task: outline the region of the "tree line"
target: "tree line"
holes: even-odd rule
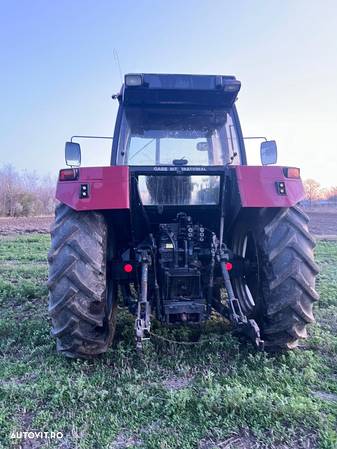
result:
[[[56,179],[50,176],[40,177],[34,172],[25,171],[21,172],[17,171],[12,165],[5,165],[0,168],[0,216],[10,217],[27,216],[34,216],[49,215],[53,214],[55,206],[55,195]]]
[[[324,203],[329,203],[332,205],[337,205],[337,186],[332,187],[328,188],[322,188],[320,184],[316,180],[312,179],[308,179],[303,181],[304,188],[306,196],[307,202],[308,200],[310,207],[314,204]]]

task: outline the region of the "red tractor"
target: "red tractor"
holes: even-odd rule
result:
[[[52,319],[52,334],[57,338],[57,349],[68,357],[92,357],[105,352],[111,343],[114,335],[118,299],[135,315],[135,336],[137,348],[151,335],[151,321],[153,317],[167,325],[182,325],[202,323],[215,311],[231,321],[235,330],[245,335],[259,348],[277,350],[294,348],[300,339],[306,338],[306,325],[314,321],[313,304],[318,298],[314,282],[319,269],[313,259],[314,240],[308,231],[308,218],[298,206],[304,195],[299,168],[275,166],[277,155],[276,142],[264,140],[261,145],[261,166],[247,166],[244,141],[235,104],[241,84],[234,76],[128,74],[118,96],[119,107],[112,144],[111,166],[80,168],[81,154],[80,146],[71,139],[65,147],[67,169],[60,170],[56,196],[60,203],[57,207],[49,255],[49,312]]]

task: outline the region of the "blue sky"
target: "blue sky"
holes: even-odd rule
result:
[[[242,81],[242,87],[237,105],[245,135],[264,135],[277,140],[280,164],[301,165],[303,178],[314,177],[324,186],[337,185],[337,147],[336,142],[337,108],[337,2],[330,0],[315,1],[307,0],[248,0],[244,1],[210,0],[155,0],[99,1],[71,0],[45,1],[37,0],[0,0],[0,131],[0,164],[11,163],[19,169],[35,170],[41,174],[54,173],[64,165],[64,141],[74,134],[112,135],[117,105],[110,96],[119,90],[121,83],[113,52],[117,50],[123,72],[201,73],[234,74]],[[108,164],[110,145],[105,142],[83,144],[84,162],[90,165]],[[248,157],[254,163],[257,143],[248,146]]]

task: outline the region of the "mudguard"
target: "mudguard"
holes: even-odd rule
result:
[[[304,199],[305,195],[302,182],[300,178],[289,178],[285,176],[287,167],[275,166],[233,166],[232,168],[235,172],[239,195],[242,207],[289,207],[293,206]],[[280,193],[279,183],[284,183],[285,189],[285,193]]]
[[[56,198],[63,203],[77,211],[90,210],[130,209],[129,184],[129,166],[110,166],[108,167],[84,167],[78,169],[78,178],[74,180],[58,181],[56,193]],[[234,171],[241,207],[290,207],[303,200],[305,196],[302,182],[300,178],[289,178],[285,176],[285,167],[275,166],[234,166],[229,169]],[[281,194],[279,190],[279,183],[284,183],[285,193]],[[87,196],[83,197],[81,193],[82,186],[86,186]]]
[[[56,198],[61,202],[78,211],[90,210],[123,209],[130,209],[129,188],[129,168],[126,166],[110,166],[108,167],[84,167],[78,169],[78,176],[76,180],[72,180],[58,181],[56,192]],[[87,194],[83,198],[83,185]]]

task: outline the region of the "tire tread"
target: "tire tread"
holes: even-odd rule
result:
[[[54,224],[51,228],[51,247],[48,255],[49,269],[48,287],[49,291],[49,314],[52,320],[52,335],[57,339],[57,350],[69,357],[91,358],[105,352],[110,344],[113,337],[116,307],[114,303],[110,321],[107,317],[106,259],[107,255],[107,226],[102,215],[95,212],[77,212],[63,204],[56,207]]]
[[[265,338],[267,347],[280,350],[284,348],[291,349],[297,346],[300,339],[307,338],[306,324],[314,322],[313,305],[320,297],[315,289],[315,278],[320,270],[313,258],[313,249],[315,245],[315,240],[308,231],[308,216],[297,206],[287,209],[282,209],[268,222],[264,225],[261,239],[262,243],[262,249],[266,262],[263,268],[266,281],[264,288],[264,292],[266,313],[263,319],[262,332]]]

